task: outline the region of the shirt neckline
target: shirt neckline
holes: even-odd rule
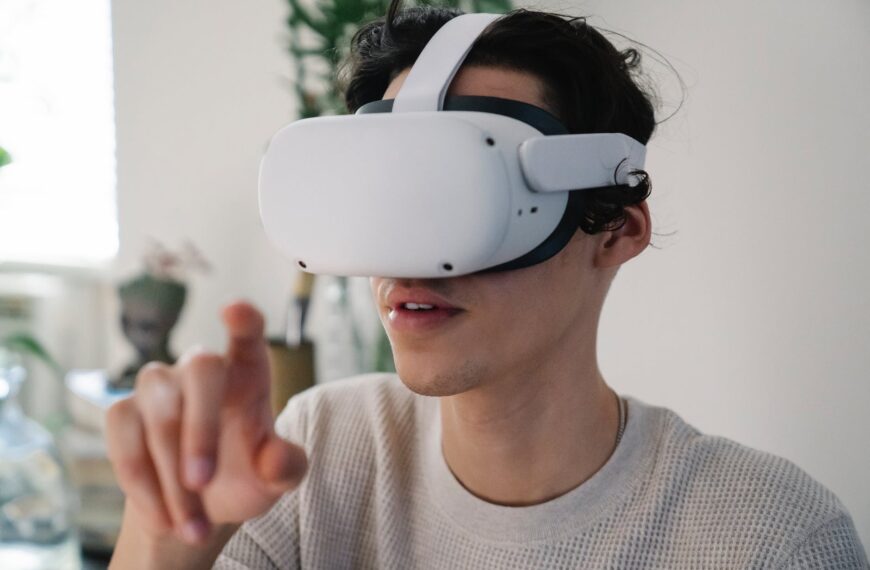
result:
[[[655,443],[659,440],[662,427],[662,415],[654,408],[632,397],[627,397],[628,418],[622,440],[602,468],[579,486],[556,498],[541,504],[522,507],[512,507],[493,504],[479,498],[463,487],[450,470],[443,456],[441,444],[440,406],[435,398],[432,403],[436,411],[428,415],[423,426],[422,461],[424,480],[428,498],[458,529],[476,538],[503,543],[520,543],[558,539],[573,534],[601,520],[609,511],[628,497],[632,488],[650,468],[655,455]]]

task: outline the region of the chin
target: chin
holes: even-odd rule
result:
[[[426,396],[439,397],[454,396],[471,390],[479,386],[484,375],[484,367],[472,361],[466,361],[458,363],[444,364],[427,363],[424,359],[405,358],[395,355],[397,374],[401,380],[409,389],[418,394]]]

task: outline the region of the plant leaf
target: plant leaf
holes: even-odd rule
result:
[[[44,362],[60,375],[63,375],[63,369],[50,355],[39,341],[31,335],[27,333],[15,333],[6,337],[0,341],[0,346],[4,346],[9,349],[33,356]]]

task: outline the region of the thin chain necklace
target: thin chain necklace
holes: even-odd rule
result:
[[[626,421],[626,417],[625,408],[626,404],[623,398],[618,395],[617,394],[619,416],[618,427],[615,446],[618,446],[622,438],[625,429]]]

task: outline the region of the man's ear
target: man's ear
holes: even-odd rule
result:
[[[648,206],[646,200],[637,204],[624,207],[625,222],[621,228],[600,233],[598,244],[594,259],[595,266],[601,268],[619,266],[644,251],[651,241],[651,220]]]

